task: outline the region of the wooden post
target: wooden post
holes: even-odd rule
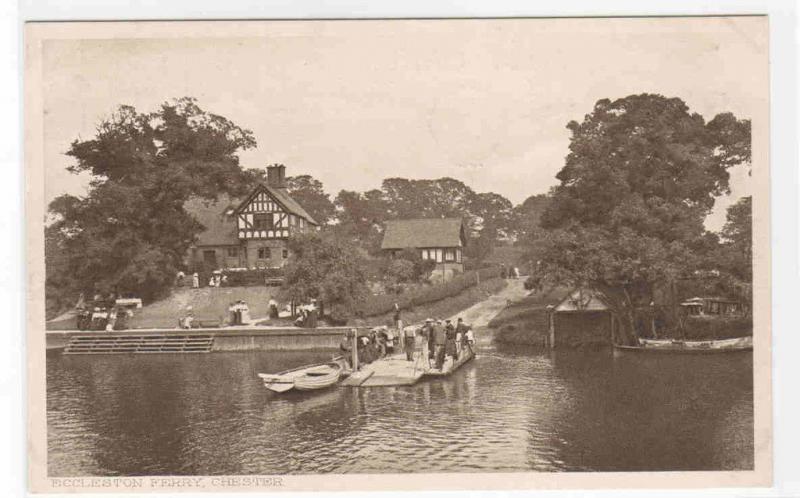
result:
[[[358,330],[354,328],[352,331],[353,335],[352,356],[352,367],[354,373],[358,370]]]
[[[610,329],[612,345],[616,344],[615,329],[615,323],[614,316],[613,312],[611,313],[610,314]]]
[[[553,349],[555,348],[555,338],[554,317],[555,313],[553,310],[549,310],[549,336],[550,348]]]

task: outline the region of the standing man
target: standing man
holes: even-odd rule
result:
[[[445,355],[446,333],[445,327],[440,319],[436,321],[433,327],[433,331],[435,347],[436,369],[442,370]]]
[[[400,346],[405,350],[405,338],[403,329],[400,309],[398,304],[395,301],[393,308],[393,321],[394,327],[396,331],[396,336],[401,343]]]
[[[459,353],[467,346],[468,342],[468,332],[471,328],[463,322],[463,318],[459,317],[457,320],[456,330],[457,342],[457,348]]]
[[[199,288],[199,276],[197,272],[194,272],[192,276],[192,288],[196,288],[195,289]]]
[[[452,357],[454,361],[458,358],[456,346],[456,333],[455,328],[451,322],[451,320],[447,319],[445,329],[446,340],[445,347],[445,352],[446,356]]]
[[[402,331],[403,335],[404,347],[405,352],[407,361],[413,361],[414,357],[415,343],[415,331],[413,327],[410,326],[403,330]]]

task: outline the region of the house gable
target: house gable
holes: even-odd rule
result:
[[[267,186],[259,185],[235,210],[237,232],[239,240],[285,238],[289,236],[290,230],[294,227],[304,228],[307,223],[306,219],[291,211]]]

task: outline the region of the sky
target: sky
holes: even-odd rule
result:
[[[173,97],[193,96],[203,108],[254,132],[258,148],[239,154],[244,168],[261,168],[271,163],[285,163],[288,175],[309,174],[321,180],[332,197],[341,189],[361,191],[379,187],[382,179],[395,176],[410,178],[457,177],[478,192],[497,192],[518,203],[553,186],[569,149],[568,121],[584,119],[597,100],[650,92],[680,98],[709,121],[717,113],[730,111],[742,119],[758,115],[765,104],[766,53],[765,21],[753,18],[508,19],[502,20],[252,22],[240,30],[226,26],[182,36],[179,30],[112,36],[46,40],[43,45],[44,153],[46,172],[45,197],[48,202],[62,193],[84,194],[88,178],[65,171],[72,159],[64,154],[73,140],[93,137],[97,123],[124,103],[147,113]],[[731,170],[731,196],[720,199],[706,226],[717,230],[724,222],[724,208],[752,189],[746,167]]]

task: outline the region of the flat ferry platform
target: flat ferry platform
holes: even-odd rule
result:
[[[424,377],[433,377],[448,376],[465,364],[473,359],[475,355],[471,348],[465,348],[455,362],[452,357],[447,357],[441,370],[428,366],[427,359],[417,357],[412,361],[408,361],[405,354],[393,354],[362,366],[358,371],[353,373],[338,385],[345,387],[379,387],[413,385]]]

